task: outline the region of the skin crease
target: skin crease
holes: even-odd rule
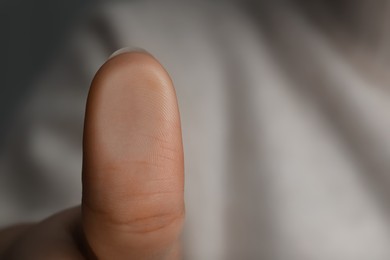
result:
[[[119,53],[106,62],[97,73],[91,85],[86,108],[83,145],[83,192],[82,205],[59,213],[37,224],[27,224],[11,227],[0,232],[0,256],[7,259],[180,259],[180,236],[184,220],[184,177],[183,154],[180,119],[174,87],[168,74],[155,58],[147,53],[139,51]]]

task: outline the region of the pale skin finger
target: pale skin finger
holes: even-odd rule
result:
[[[16,227],[0,232],[0,256],[5,256],[9,259],[83,259],[87,258],[110,259],[180,259],[180,246],[179,239],[184,219],[183,176],[183,154],[181,136],[180,121],[175,93],[171,80],[163,68],[151,55],[141,52],[127,52],[112,58],[102,66],[92,83],[87,106],[85,123],[83,167],[83,206],[61,212],[37,224]]]
[[[183,172],[183,156],[180,121],[176,97],[172,82],[164,69],[151,55],[141,52],[128,52],[119,55],[109,60],[99,71],[93,81],[88,99],[86,114],[84,134],[83,185],[83,225],[87,240],[93,252],[101,259],[162,259],[171,254],[179,237],[184,219]]]
[[[81,213],[80,207],[70,209],[66,210],[52,216],[37,224],[30,224],[23,232],[19,232],[10,246],[0,254],[1,259],[17,260],[32,259],[40,259],[42,260],[57,259],[61,260],[66,259],[78,260],[85,259],[83,249],[82,250],[83,245],[82,236],[80,227]]]

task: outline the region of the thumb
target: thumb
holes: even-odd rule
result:
[[[83,148],[83,190],[82,213],[83,227],[87,242],[94,255],[100,259],[171,259],[177,253],[176,246],[184,218],[183,177],[183,154],[180,121],[175,92],[171,81],[167,73],[159,63],[149,54],[138,51],[122,53],[108,60],[97,73],[92,83],[88,98],[85,118]]]

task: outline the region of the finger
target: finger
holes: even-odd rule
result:
[[[179,113],[174,89],[168,74],[151,55],[143,52],[127,52],[118,55],[108,60],[97,73],[92,83],[87,103],[84,131],[83,180],[83,195],[82,212],[85,235],[92,251],[100,259],[146,259],[163,258],[171,254],[174,248],[182,227],[184,212],[183,185],[183,156]]]
[[[36,224],[30,224],[23,228],[23,232],[19,232],[18,238],[0,255],[0,259],[35,259],[46,260],[57,259],[59,260],[64,259],[80,260],[85,259],[82,254],[83,241],[80,235],[80,207],[75,207],[56,214]]]
[[[22,236],[33,224],[29,223],[25,223],[23,224],[19,224],[9,227],[0,230],[0,259],[3,259],[2,254]]]

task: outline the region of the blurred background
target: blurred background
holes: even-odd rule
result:
[[[52,1],[2,0],[0,4],[1,59],[0,118],[0,227],[24,221],[37,221],[57,211],[81,203],[81,147],[84,111],[89,85],[94,74],[113,51],[126,46],[141,47],[154,54],[168,70],[176,87],[182,119],[186,170],[186,197],[187,219],[183,240],[185,259],[356,260],[390,260],[390,75],[390,2],[383,0],[319,0],[167,1]]]

